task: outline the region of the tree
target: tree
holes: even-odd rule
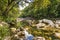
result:
[[[1,17],[0,20],[2,17],[2,20],[6,21],[10,20],[8,21],[13,20],[14,17],[14,19],[18,16],[17,13],[18,15],[18,10],[17,5],[18,7],[17,3],[20,1],[18,0],[19,1],[13,0],[14,1],[10,0],[2,0],[4,1],[0,0],[1,7],[0,5],[1,10],[0,8],[1,13]],[[15,11],[16,11],[16,12],[15,13]],[[5,18],[6,18],[6,19],[5,20]]]
[[[20,15],[19,11],[19,7],[18,6],[19,2],[24,1],[24,2],[28,2],[29,4],[29,1],[27,0],[2,0],[4,1],[0,0],[0,20],[2,20],[10,24],[13,22],[16,22],[16,20],[19,16]],[[19,4],[22,5],[24,4]]]
[[[4,28],[6,26],[2,27],[2,29],[0,28],[1,30],[0,30],[1,34],[4,34],[3,36],[6,35],[4,33],[7,32],[7,30],[9,30],[11,27],[16,27],[17,25],[16,19],[19,17],[20,14],[19,14],[19,9],[18,9],[19,7],[18,7],[19,2],[21,2],[21,1],[26,1],[27,3],[28,1],[25,0],[0,0],[0,20],[7,23],[9,28]],[[6,31],[1,32],[2,31],[2,29]],[[21,3],[20,5],[22,5]],[[4,38],[2,37],[2,38]],[[3,28],[4,28],[4,29]]]
[[[6,25],[2,27],[0,25],[0,38],[1,36],[0,40],[3,40],[3,36],[4,37],[9,34],[9,31],[11,30],[9,30],[11,26],[13,26],[17,23],[15,21],[18,16],[19,16],[18,3],[21,1],[19,0],[0,0],[0,21],[4,21],[3,22],[5,21],[8,25],[9,26],[5,27]],[[14,25],[11,25],[12,24]],[[9,28],[8,29],[8,27],[9,27]]]
[[[56,18],[60,17],[59,15],[60,15],[58,10],[59,10],[60,1],[58,0],[35,0],[32,4],[25,8],[27,9],[23,10],[22,14],[20,15],[23,17],[29,16],[35,18],[35,19],[46,18]],[[27,15],[27,13],[28,13],[28,14]],[[26,15],[25,16],[25,14],[26,14]]]

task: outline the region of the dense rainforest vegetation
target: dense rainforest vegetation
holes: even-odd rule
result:
[[[45,28],[45,29],[38,29],[34,25],[38,23],[38,20],[40,20],[40,19],[49,19],[49,20],[56,20],[56,19],[59,19],[60,20],[60,0],[29,0],[29,1],[28,0],[0,0],[0,40],[4,40],[5,37],[7,36],[12,36],[15,33],[11,32],[11,28],[16,28],[16,29],[19,29],[20,27],[29,28],[28,32],[31,33],[32,35],[34,35],[34,36],[41,36],[46,38],[46,40],[54,40],[54,39],[56,40],[55,38],[57,37],[55,37],[53,36],[54,32],[59,32],[60,33],[60,30],[55,28],[51,28],[50,26],[49,28]],[[25,18],[28,17],[29,18],[29,17],[32,18],[34,20],[35,20],[34,23],[33,23],[31,25],[26,22],[26,21],[23,21],[23,22],[17,22],[17,20],[18,18]],[[19,8],[19,5],[22,6],[22,8],[25,7],[23,10],[20,10],[21,8]],[[30,4],[27,7],[25,3]],[[58,40],[60,40],[60,38],[57,38]],[[15,39],[11,39],[11,40],[15,40]],[[20,2],[21,4],[19,4]],[[26,6],[26,7],[25,6]]]

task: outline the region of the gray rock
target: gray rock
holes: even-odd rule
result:
[[[41,22],[46,23],[52,27],[54,27],[54,24],[52,20],[44,19],[43,19],[38,22]]]
[[[45,26],[45,23],[40,23],[36,24],[37,29],[42,28]]]
[[[16,18],[17,22],[29,20],[33,20],[33,18],[29,17],[25,17],[27,18],[18,18],[17,19]]]
[[[56,28],[60,28],[60,20],[56,20],[55,22],[55,26]]]
[[[29,17],[25,17],[27,18],[17,18],[17,22],[26,22],[30,25],[32,25],[33,21],[33,18]]]

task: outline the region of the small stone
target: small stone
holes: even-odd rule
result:
[[[14,33],[16,33],[16,28],[11,28],[11,31]]]
[[[38,23],[37,25],[36,23],[37,29],[38,29],[45,26],[45,24],[43,23]]]

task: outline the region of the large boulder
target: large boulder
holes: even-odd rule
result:
[[[38,21],[49,25],[52,27],[54,27],[54,24],[52,20],[44,19]]]

